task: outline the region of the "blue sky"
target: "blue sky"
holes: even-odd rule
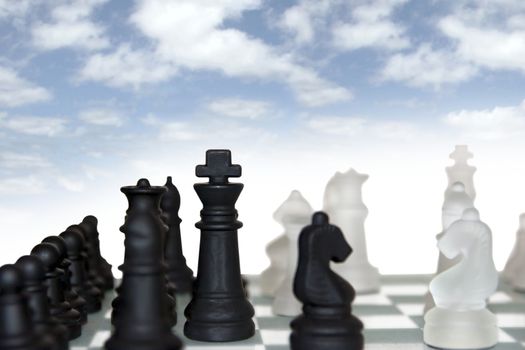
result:
[[[117,188],[143,176],[158,176],[158,182],[166,175],[179,172],[181,186],[194,183],[193,168],[209,147],[229,147],[248,171],[256,172],[252,182],[280,182],[283,186],[269,194],[264,206],[270,213],[298,182],[297,177],[317,182],[311,196],[320,197],[327,176],[339,168],[361,165],[365,173],[380,172],[392,159],[423,171],[434,171],[441,180],[448,154],[456,143],[467,143],[486,155],[480,160],[498,167],[514,166],[514,177],[524,169],[513,164],[523,153],[525,126],[525,4],[522,0],[452,1],[382,0],[297,0],[145,0],[141,1],[79,0],[70,1],[0,0],[0,205],[4,228],[11,228],[42,210],[51,216],[73,200],[82,202],[71,215],[96,207],[100,215],[111,216],[98,205],[102,193],[108,208],[124,208]],[[123,216],[113,209],[112,231]],[[439,222],[440,198],[432,204]],[[190,224],[199,208],[186,207],[191,214]],[[247,204],[259,200],[254,191]],[[38,224],[26,229],[37,235]],[[193,197],[190,186],[181,192]],[[49,218],[46,228],[53,229],[53,218]],[[511,214],[517,218],[520,202]],[[441,182],[434,190],[441,195]]]

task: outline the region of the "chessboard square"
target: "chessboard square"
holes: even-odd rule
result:
[[[261,336],[265,345],[285,345],[289,343],[289,338],[291,331],[289,330],[261,330]]]
[[[525,329],[523,328],[504,328],[503,330],[517,341],[520,342],[525,342]]]
[[[495,293],[489,298],[489,304],[495,304],[512,302],[512,297],[511,297],[506,293],[502,291],[499,291]]]
[[[402,315],[371,315],[369,316],[364,316],[360,318],[364,325],[365,329],[406,329],[419,328],[408,316]]]
[[[359,317],[369,315],[397,315],[401,314],[399,310],[393,305],[355,305],[353,308],[354,313]]]
[[[383,345],[396,344],[404,344],[408,343],[413,344],[423,344],[423,333],[421,329],[417,328],[411,329],[364,329],[363,332],[366,344],[379,344]],[[364,348],[368,349],[367,347]]]
[[[419,316],[423,315],[424,307],[424,305],[419,303],[399,303],[401,304],[396,304],[396,306],[403,314],[411,316]]]
[[[201,345],[191,345],[185,346],[184,350],[240,350],[265,350],[265,346],[261,344],[243,345],[227,344],[213,343],[215,344]]]
[[[86,346],[70,346],[70,350],[88,350],[88,347]]]
[[[497,304],[492,304],[487,307],[493,312],[499,314],[514,314],[521,313],[525,314],[525,304],[516,302],[512,302]]]
[[[525,328],[525,314],[509,313],[499,313],[497,314],[496,314],[498,325],[501,328]]]
[[[254,308],[256,317],[270,317],[274,316],[273,314],[272,307],[268,305],[254,305]]]
[[[413,283],[415,284],[409,284],[387,285],[383,286],[381,290],[383,294],[390,296],[409,295],[424,296],[428,291],[428,284],[419,284]]]
[[[391,302],[392,303],[388,297],[383,294],[379,294],[375,293],[377,294],[369,294],[357,295],[354,301],[353,305],[391,305]]]
[[[108,309],[104,316],[105,319],[109,319],[111,318],[112,310],[110,307],[109,311]]]
[[[105,331],[97,331],[91,341],[89,348],[102,348],[107,339],[110,337],[111,333],[112,332],[108,331],[104,330]]]
[[[257,319],[258,321],[259,326],[261,330],[270,329],[288,329],[291,321],[293,320],[293,317],[277,316],[275,317],[261,317]]]
[[[429,348],[424,344],[420,343],[391,343],[385,344],[387,343],[373,343],[371,344],[365,344],[365,350],[425,350]]]
[[[500,327],[498,334],[498,342],[501,343],[515,343],[516,340],[512,337],[506,332],[502,329]]]

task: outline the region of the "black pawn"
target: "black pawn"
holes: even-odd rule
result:
[[[100,249],[100,244],[98,228],[98,219],[94,216],[88,214],[79,225],[84,231],[87,244],[88,258],[88,264],[90,268],[90,279],[100,279],[102,282],[100,287],[104,290],[108,290],[113,289],[114,281],[114,277],[111,271],[111,265],[102,257]]]
[[[101,291],[105,290],[105,282],[102,276],[96,271],[96,266],[92,265],[93,249],[91,244],[88,240],[88,234],[86,231],[87,227],[84,225],[70,225],[65,231],[74,231],[80,234],[83,238],[82,252],[81,253],[84,266],[86,272],[86,276],[89,280],[92,285],[93,285]],[[101,292],[101,301],[104,297],[104,294]]]
[[[162,236],[166,229],[161,217],[159,208],[161,195],[165,192],[165,187],[150,186],[149,181],[145,179],[140,179],[136,186],[128,186],[120,189],[128,198],[129,206],[124,224],[120,229],[125,235],[125,250],[124,263],[119,268],[123,273],[119,296],[120,300],[114,322],[114,331],[105,345],[106,350],[177,350],[182,348],[181,341],[172,333],[167,310],[167,297],[165,273],[165,268],[162,262],[163,249]]]
[[[18,259],[15,265],[21,271],[23,278],[23,288],[22,290],[27,302],[33,329],[41,338],[48,338],[48,342],[53,345],[49,349],[56,350],[65,350],[69,349],[68,342],[68,329],[50,316],[49,304],[46,293],[46,288],[44,284],[45,276],[45,268],[42,262],[35,256],[26,255]]]
[[[68,328],[70,340],[78,338],[81,334],[81,315],[78,311],[74,310],[66,299],[59,279],[60,275],[56,269],[60,262],[60,256],[58,251],[51,243],[40,243],[32,249],[31,255],[38,257],[44,264],[46,271],[44,284],[47,286],[47,296],[49,300],[50,312],[52,316],[57,318],[62,324]]]
[[[181,220],[178,214],[180,206],[180,195],[177,189],[173,184],[171,176],[169,176],[165,185],[167,192],[163,194],[161,201],[161,208],[164,219],[169,229],[166,235],[165,248],[165,262],[167,266],[167,276],[169,281],[174,284],[176,293],[190,293],[193,289],[193,271],[187,266],[185,256],[184,258],[182,247],[180,227]]]
[[[343,262],[353,251],[346,241],[343,234],[339,228],[329,224],[328,216],[322,212],[318,212],[313,215],[312,224],[304,228],[299,236],[299,259],[294,281],[294,294],[303,304],[303,314],[294,319],[291,323],[290,345],[292,350],[363,350],[364,340],[362,333],[363,325],[359,319],[352,315],[351,304],[355,297],[355,291],[349,283],[330,269],[330,261]]]
[[[86,274],[84,259],[82,255],[83,246],[85,242],[83,236],[78,231],[66,231],[60,234],[66,243],[68,260],[70,261],[69,271],[70,275],[69,282],[71,286],[71,290],[75,292],[86,300],[88,313],[98,312],[101,308],[102,293],[98,288],[91,284]]]
[[[51,244],[59,251],[60,257],[60,268],[56,269],[60,276],[61,287],[64,291],[65,298],[70,304],[72,308],[78,311],[81,315],[82,323],[83,325],[87,323],[88,316],[87,303],[85,299],[80,296],[74,291],[72,290],[70,282],[70,266],[71,262],[67,258],[67,249],[66,244],[63,238],[59,236],[50,236],[45,238],[42,242]]]
[[[21,292],[23,281],[22,275],[18,268],[11,264],[0,267],[0,289],[2,292],[0,296],[0,349],[5,350],[36,350],[49,349],[50,344],[44,344],[41,339],[34,330],[31,323],[29,310],[24,297]]]
[[[252,337],[255,332],[255,327],[253,322],[254,310],[246,296],[241,279],[237,231],[243,224],[237,220],[238,215],[235,204],[243,188],[243,183],[229,183],[228,177],[241,177],[241,165],[231,165],[231,152],[227,150],[207,150],[206,155],[206,165],[197,165],[196,170],[197,177],[209,177],[209,183],[196,183],[194,188],[203,204],[203,208],[200,213],[202,219],[196,225],[201,231],[198,271],[194,289],[193,298],[185,311],[187,321],[184,328],[184,333],[188,338],[196,340],[218,342],[242,340]]]

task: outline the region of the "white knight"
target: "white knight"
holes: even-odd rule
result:
[[[438,242],[439,250],[449,259],[453,259],[459,256],[459,262],[455,265],[435,277],[430,284],[430,290],[434,299],[436,306],[426,313],[425,317],[424,338],[425,343],[433,347],[451,349],[482,349],[491,347],[497,344],[498,332],[496,317],[486,307],[486,300],[496,291],[498,284],[498,274],[493,262],[492,251],[492,236],[490,228],[480,220],[479,213],[476,209],[470,208],[465,210],[460,220],[456,221],[450,225]]]

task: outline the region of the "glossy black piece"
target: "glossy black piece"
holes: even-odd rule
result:
[[[29,315],[29,310],[25,298],[21,293],[23,282],[22,274],[16,266],[10,264],[0,267],[0,289],[2,292],[0,296],[0,349],[5,350],[35,350],[48,349],[52,344],[47,343],[45,339],[40,338],[33,328]]]
[[[69,336],[70,340],[77,338],[81,335],[81,314],[77,311],[73,309],[65,297],[60,280],[60,275],[57,271],[60,261],[60,255],[57,249],[51,243],[40,243],[32,249],[31,255],[38,257],[43,263],[46,270],[44,283],[46,287],[47,294],[51,316],[56,317],[62,324],[68,328]]]
[[[359,319],[352,315],[351,304],[355,297],[355,291],[349,283],[330,269],[330,261],[343,262],[353,251],[346,241],[343,234],[339,228],[329,224],[329,217],[323,212],[318,212],[313,215],[312,224],[303,229],[299,238],[299,259],[294,281],[294,294],[303,304],[303,313],[291,322],[292,333],[290,337],[291,350],[363,350],[364,339],[362,333],[363,325]]]
[[[84,230],[87,247],[89,272],[90,279],[97,280],[97,287],[102,288],[104,291],[113,289],[114,283],[114,277],[111,270],[111,265],[102,257],[100,249],[100,244],[98,228],[98,219],[94,216],[88,214],[79,225]]]
[[[60,234],[60,237],[64,239],[67,249],[67,257],[70,262],[69,269],[69,281],[72,291],[76,293],[86,300],[88,313],[98,312],[102,306],[102,291],[90,282],[85,267],[85,262],[82,254],[85,242],[83,235],[76,231],[69,231],[67,230]]]
[[[61,262],[57,271],[60,275],[59,279],[61,284],[61,288],[63,289],[65,298],[70,304],[72,308],[78,311],[81,315],[81,321],[84,326],[87,322],[88,318],[87,301],[71,289],[69,267],[71,263],[67,257],[67,247],[63,238],[59,236],[48,236],[41,242],[52,244],[59,252]]]
[[[209,183],[195,183],[194,188],[203,204],[203,208],[200,213],[202,218],[196,225],[201,231],[198,272],[194,287],[193,298],[185,310],[187,321],[184,328],[184,333],[188,338],[204,341],[219,342],[240,340],[252,337],[256,331],[252,319],[255,311],[247,298],[242,284],[240,269],[237,231],[243,224],[237,220],[238,214],[235,208],[235,203],[243,188],[243,183],[229,183],[228,177],[241,177],[241,165],[231,165],[231,152],[227,150],[207,150],[206,155],[206,165],[197,165],[196,170],[197,177],[209,177]]]
[[[105,282],[103,278],[96,269],[96,266],[92,266],[93,248],[91,242],[88,242],[88,234],[86,230],[90,229],[84,225],[79,224],[75,224],[68,227],[65,231],[74,231],[80,233],[84,240],[82,251],[81,253],[83,262],[87,277],[92,285],[99,289],[101,292],[105,290]],[[101,296],[102,300],[104,298],[104,294],[102,292]]]
[[[188,293],[192,292],[194,279],[192,270],[187,266],[185,256],[184,258],[182,247],[180,227],[181,220],[178,214],[180,206],[180,195],[172,180],[171,176],[169,176],[165,185],[167,192],[163,194],[161,201],[162,214],[165,222],[169,229],[166,235],[165,246],[165,262],[167,266],[167,273],[168,280],[174,285],[176,293]]]
[[[112,335],[105,344],[106,350],[177,350],[182,348],[182,342],[172,333],[168,315],[165,270],[162,260],[163,250],[162,235],[166,228],[160,216],[160,197],[167,190],[163,187],[150,186],[149,181],[145,179],[140,179],[136,186],[128,186],[120,189],[128,198],[129,206],[124,224],[120,229],[125,235],[125,252],[124,263],[119,268],[123,273],[118,306],[118,311],[114,316],[114,329]]]
[[[65,350],[69,349],[68,342],[68,329],[50,315],[49,304],[46,293],[46,288],[44,284],[45,278],[45,268],[40,259],[34,256],[26,255],[18,259],[15,265],[21,272],[23,279],[23,284],[22,293],[26,299],[33,330],[42,338],[47,338],[47,342],[51,345],[49,350]]]

